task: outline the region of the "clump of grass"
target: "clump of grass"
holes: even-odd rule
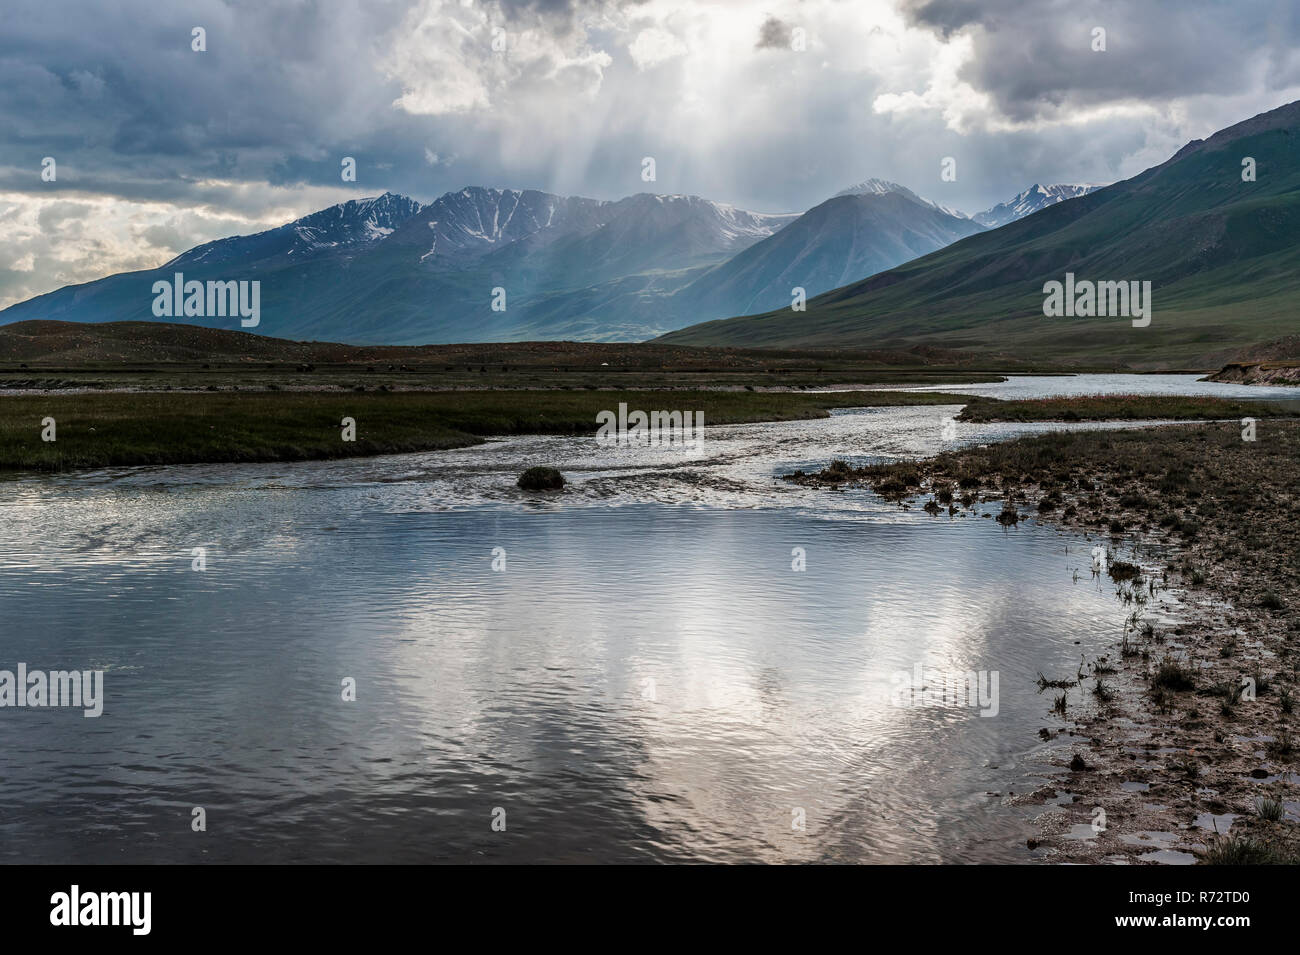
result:
[[[1102,680],[1098,679],[1094,687],[1093,692],[1096,697],[1104,702],[1110,701],[1115,696],[1113,692]]]
[[[1140,577],[1141,569],[1138,565],[1131,563],[1117,560],[1110,563],[1107,569],[1108,573],[1112,580],[1118,583],[1135,579]]]
[[[1053,711],[1063,717],[1066,715],[1067,701],[1067,693],[1061,693],[1055,697],[1053,705]]]
[[[1070,762],[1069,767],[1072,771],[1088,771],[1092,768],[1083,758],[1079,753],[1074,753]]]
[[[1168,657],[1164,657],[1151,680],[1153,687],[1174,691],[1182,691],[1194,689],[1196,684],[1194,671],[1189,667],[1181,664]]]
[[[853,475],[853,468],[847,461],[840,459],[835,459],[821,473],[821,477],[825,480],[833,482],[842,482],[848,480]]]
[[[1261,820],[1271,822],[1280,822],[1283,817],[1284,808],[1282,802],[1272,797],[1258,797],[1255,801],[1256,812]]]
[[[1206,692],[1211,696],[1225,698],[1231,703],[1236,703],[1241,696],[1244,690],[1244,686],[1232,680],[1228,680],[1209,687]]]
[[[1267,746],[1267,751],[1276,758],[1288,759],[1296,753],[1295,746],[1289,730],[1283,728],[1278,730],[1274,738]]]
[[[996,520],[1003,525],[1009,526],[1017,524],[1020,518],[1018,511],[1014,504],[1008,500],[1004,504],[1001,512],[997,515]]]
[[[1165,714],[1169,712],[1172,707],[1172,697],[1167,691],[1162,688],[1156,687],[1152,693],[1152,699],[1157,708],[1160,713]]]
[[[1064,502],[1058,490],[1050,489],[1040,500],[1038,506],[1038,510],[1043,513],[1047,513],[1056,510]]]
[[[1077,685],[1078,681],[1074,681],[1062,679],[1048,679],[1039,670],[1037,684],[1040,691],[1049,688],[1069,688]]]
[[[1274,865],[1295,864],[1295,857],[1268,846],[1248,836],[1226,836],[1214,839],[1201,855],[1201,861],[1208,865]]]
[[[916,487],[920,485],[922,480],[921,474],[914,465],[909,465],[895,470],[895,476],[904,484],[909,487]]]

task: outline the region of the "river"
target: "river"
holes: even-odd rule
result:
[[[1062,741],[1041,742],[1039,728],[1061,728],[1036,676],[1066,676],[1115,642],[1130,610],[1088,570],[1090,541],[1030,520],[1007,530],[989,518],[904,511],[865,490],[836,493],[782,483],[779,475],[841,456],[860,462],[930,454],[955,444],[1003,439],[1064,425],[958,425],[945,441],[943,422],[961,406],[850,409],[816,421],[709,427],[703,455],[685,460],[676,449],[598,447],[593,439],[524,436],[453,451],[315,463],[131,468],[14,479],[0,485],[0,668],[103,670],[103,715],[56,707],[0,708],[0,855],[8,862],[635,862],[640,861],[1031,862],[1032,812],[1007,805],[1008,796],[1051,782]],[[1104,390],[1290,397],[1286,390],[1205,385],[1188,376],[1081,376],[939,390],[1010,396]],[[897,680],[920,665],[929,673],[997,674],[996,705],[898,705]],[[557,465],[571,481],[560,495],[526,495],[512,483],[527,464]]]

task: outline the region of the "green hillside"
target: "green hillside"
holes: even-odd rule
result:
[[[897,347],[926,342],[992,354],[1155,368],[1214,363],[1226,352],[1294,332],[1300,288],[1300,103],[1292,103],[1186,146],[1164,164],[1086,196],[1068,200],[996,230],[971,236],[942,250],[810,300],[806,312],[780,311],[695,325],[662,337],[664,343],[800,347]],[[1154,312],[1149,328],[1134,328],[1128,318],[1049,318],[1043,315],[1043,283],[1063,280],[1068,270],[1084,281],[1151,281]],[[1256,181],[1242,181],[1243,157],[1256,161]]]

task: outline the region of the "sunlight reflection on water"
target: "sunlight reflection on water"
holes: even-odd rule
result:
[[[1067,673],[1118,637],[1125,613],[1109,587],[1088,579],[1086,541],[1029,523],[1008,531],[990,520],[905,513],[863,490],[834,494],[781,483],[777,475],[843,455],[860,462],[940,450],[939,422],[958,407],[848,411],[820,421],[710,428],[706,460],[679,467],[668,450],[599,448],[583,439],[525,438],[448,452],[296,464],[129,469],[7,482],[0,504],[0,600],[5,666],[106,669],[104,717],[57,709],[0,710],[0,855],[63,861],[318,861],[561,860],[1024,861],[1027,820],[994,796],[1033,785],[1038,727],[1056,725],[1034,683],[1038,672]],[[1000,713],[987,719],[970,707],[902,708],[889,705],[890,675],[917,665],[1000,673]],[[537,498],[512,487],[515,475],[534,462],[558,465],[573,481],[563,494]],[[958,442],[985,441],[1049,426],[959,426]],[[208,838],[189,832],[191,806],[208,809]],[[207,571],[191,571],[191,549],[207,548]],[[339,699],[344,677],[357,679],[357,702]],[[507,832],[491,831],[493,808],[506,809]],[[492,548],[505,548],[505,570],[492,570]],[[806,571],[792,570],[793,548],[805,549]],[[800,808],[807,830],[791,829]]]

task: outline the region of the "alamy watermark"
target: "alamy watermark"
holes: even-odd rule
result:
[[[260,322],[260,280],[219,281],[209,280],[205,283],[197,280],[186,281],[179,271],[170,283],[164,280],[155,281],[152,287],[154,298],[152,309],[154,317],[212,317],[241,316],[241,326],[247,328],[256,327]]]
[[[892,705],[902,707],[970,707],[980,709],[980,717],[995,717],[999,711],[999,671],[953,671],[925,667],[918,662],[911,671],[896,671],[891,678],[893,686],[890,701]]]
[[[1043,314],[1048,317],[1132,317],[1132,326],[1138,329],[1150,325],[1152,312],[1151,281],[1103,281],[1081,280],[1076,282],[1074,273],[1067,271],[1064,283],[1054,280],[1046,282],[1043,287],[1044,296]]]
[[[73,883],[68,892],[57,892],[50,896],[51,909],[49,920],[51,925],[57,927],[102,926],[130,927],[135,936],[149,935],[151,928],[151,891],[107,892],[83,891],[79,885]]]
[[[620,402],[617,413],[607,409],[598,413],[596,419],[599,426],[596,437],[597,443],[604,447],[632,446],[655,447],[676,447],[697,452],[703,451],[704,435],[703,411],[661,411],[629,411],[626,402]]]
[[[26,663],[19,662],[15,671],[0,670],[0,707],[83,707],[83,717],[96,718],[103,714],[103,670],[59,670],[55,671],[29,670]]]

